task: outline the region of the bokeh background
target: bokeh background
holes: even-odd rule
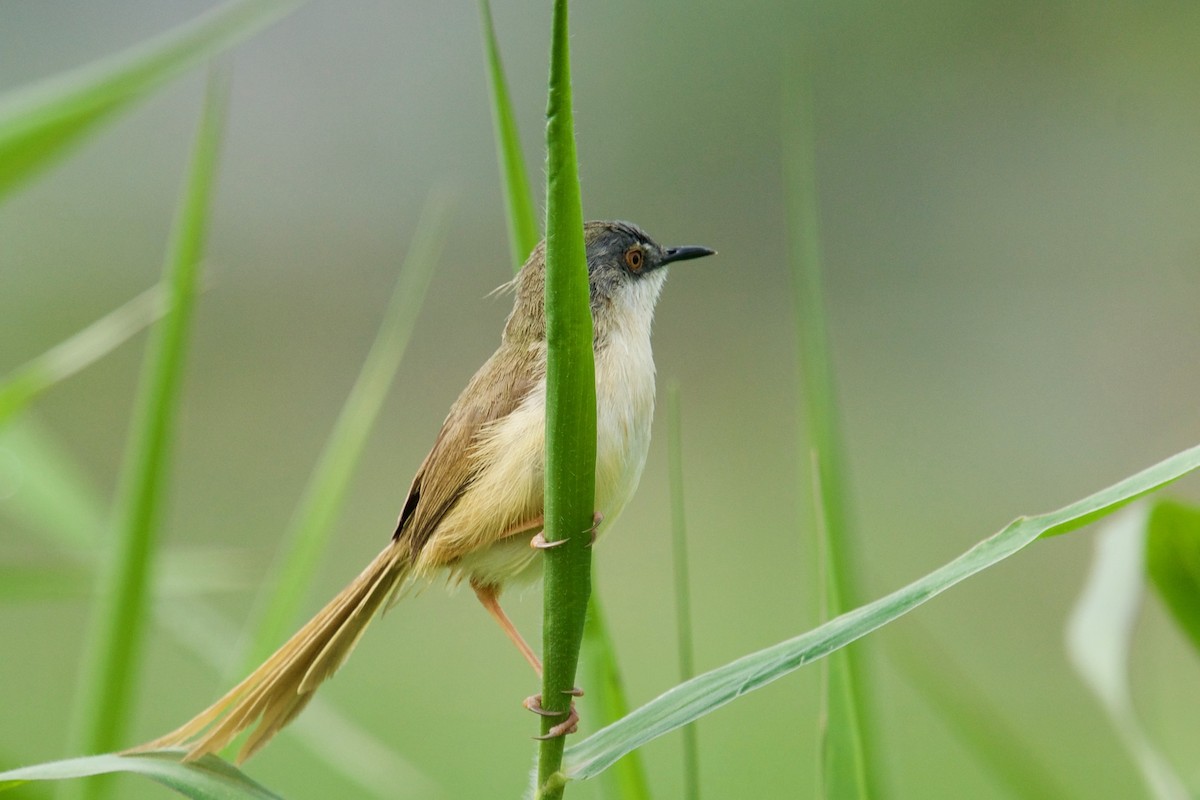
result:
[[[585,216],[635,220],[663,242],[714,246],[721,256],[675,269],[657,314],[655,344],[660,380],[680,381],[698,667],[707,669],[811,627],[817,621],[807,459],[802,452],[781,136],[784,88],[810,64],[830,322],[868,594],[874,598],[931,570],[1019,514],[1053,509],[1200,440],[1200,55],[1200,5],[1184,2],[919,2],[905,3],[577,3],[572,13],[574,85]],[[426,194],[438,184],[457,190],[453,231],[387,408],[366,453],[308,606],[314,610],[357,571],[387,538],[405,488],[456,393],[496,344],[508,300],[486,296],[510,271],[475,3],[314,1],[233,51],[233,92],[208,250],[210,286],[198,305],[165,536],[168,547],[226,546],[261,576],[376,328]],[[1086,532],[1039,543],[865,642],[877,706],[888,797],[1005,797],[907,680],[894,655],[932,641],[954,661],[944,679],[966,678],[1079,797],[1139,797],[1137,773],[1063,655],[1062,624],[1086,572],[1091,536]],[[18,366],[155,282],[204,87],[197,72],[120,118],[0,209],[0,374]],[[518,796],[532,761],[531,720],[517,702],[534,688],[528,669],[469,595],[430,590],[401,606],[375,628],[323,695],[422,771],[449,798]],[[641,490],[597,555],[598,575],[632,702],[642,703],[676,682],[665,447],[661,418]],[[62,757],[89,607],[82,597],[0,606],[0,753],[17,764]],[[816,758],[818,669],[807,668],[702,720],[699,733],[705,797],[812,796]],[[101,56],[191,18],[213,4],[188,0],[44,1],[0,4],[0,89],[8,90]],[[36,409],[102,496],[110,495],[119,469],[144,336],[50,393]],[[1195,717],[1200,671],[1156,601],[1147,604],[1136,644],[1136,698],[1147,725],[1194,787],[1200,780]],[[496,0],[494,14],[532,176],[540,176],[549,4]],[[222,681],[160,631],[152,639],[133,726],[139,741],[177,724],[216,697]],[[289,797],[355,796],[286,736],[250,764],[250,774]],[[47,564],[59,556],[31,531],[0,516],[0,559]],[[666,737],[643,751],[659,798],[679,793],[679,738]],[[539,590],[508,599],[518,625],[535,637],[541,616]],[[209,598],[237,624],[250,613],[252,585]],[[134,782],[130,797],[166,793]],[[1197,499],[1195,479],[1171,490]],[[0,500],[20,489],[11,475]]]

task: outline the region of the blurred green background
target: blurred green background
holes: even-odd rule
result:
[[[804,57],[811,63],[830,324],[868,589],[873,598],[929,571],[1017,515],[1055,508],[1200,440],[1200,55],[1200,4],[928,2],[897,4],[577,3],[572,13],[575,104],[585,216],[634,220],[663,242],[714,246],[721,256],[675,269],[658,312],[655,345],[660,378],[681,381],[697,667],[707,669],[811,627],[817,619],[807,457],[802,451],[781,157],[782,94]],[[315,1],[235,50],[232,98],[208,252],[210,287],[198,304],[165,538],[169,547],[228,546],[261,575],[371,340],[426,193],[440,183],[458,190],[452,237],[308,606],[314,611],[383,545],[411,476],[458,391],[496,344],[509,301],[485,296],[510,273],[475,3]],[[933,639],[1079,797],[1136,797],[1142,790],[1133,767],[1063,656],[1062,626],[1091,556],[1086,533],[1042,542],[865,642],[882,728],[883,783],[890,797],[1005,797],[894,666],[893,654]],[[156,281],[204,85],[194,73],[112,124],[0,208],[0,375],[53,345]],[[531,720],[518,701],[535,689],[527,667],[469,595],[434,588],[396,608],[322,694],[427,774],[449,798],[519,796],[532,763]],[[641,490],[597,553],[598,576],[632,703],[642,703],[676,682],[664,431],[659,423]],[[0,605],[0,754],[5,766],[63,757],[88,606],[82,598]],[[816,756],[818,671],[810,667],[701,721],[701,777],[706,798],[812,796]],[[210,2],[109,1],[0,4],[0,89],[11,89],[134,43],[203,12]],[[116,483],[144,336],[47,395],[37,410],[105,497]],[[1195,715],[1200,669],[1155,602],[1148,603],[1136,644],[1136,698],[1148,726],[1192,786],[1200,782]],[[540,173],[550,6],[498,1],[493,10],[534,181]],[[138,741],[175,726],[213,699],[225,683],[159,630],[152,640],[134,724]],[[249,765],[249,774],[289,797],[345,796],[355,791],[285,736]],[[60,556],[30,531],[0,515],[0,560],[50,565]],[[644,750],[657,797],[680,791],[678,736]],[[537,590],[508,598],[509,611],[533,639],[542,613]],[[237,624],[249,614],[250,585],[211,598]],[[0,508],[21,489],[20,464],[0,472]],[[1172,490],[1196,499],[1195,478]]]

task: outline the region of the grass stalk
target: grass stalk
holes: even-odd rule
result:
[[[545,497],[545,538],[552,542],[565,539],[566,544],[544,551],[543,675],[542,704],[548,711],[567,712],[571,698],[567,693],[574,685],[591,583],[590,529],[594,507],[596,443],[596,403],[592,324],[575,145],[570,78],[567,0],[554,0],[547,122],[547,207],[546,266],[547,388]],[[560,773],[565,736],[542,740],[539,748],[536,797],[551,800],[562,797],[565,782]],[[541,717],[543,736],[562,717]]]
[[[805,79],[800,82],[804,88],[790,99],[785,164],[789,186],[791,246],[802,395],[805,399],[804,419],[813,466],[812,477],[821,555],[822,598],[826,617],[835,617],[863,599],[857,584],[848,486],[845,473],[845,450],[840,431],[824,305],[817,188],[816,184],[811,93]],[[866,726],[862,669],[854,649],[836,654],[825,666],[820,778],[825,798],[871,797],[870,776],[878,774],[867,767]]]
[[[694,678],[694,653],[684,501],[682,442],[682,427],[679,385],[673,381],[668,390],[667,414],[669,474],[671,506],[674,575],[677,622],[677,645],[681,682]],[[690,723],[682,728],[683,750],[683,800],[698,800],[700,795],[698,742],[696,724]]]
[[[514,271],[519,270],[539,241],[535,208],[523,158],[518,130],[498,45],[489,0],[478,0],[484,41],[497,155],[504,197],[511,256]]]
[[[13,371],[0,382],[0,426],[4,425],[25,409],[44,392],[100,359],[161,317],[165,309],[165,296],[161,287],[154,286]]]
[[[502,182],[514,272],[519,270],[538,240],[535,208],[524,162],[510,94],[502,67],[499,48],[488,0],[479,0],[493,114],[494,132]],[[604,613],[597,593],[593,591],[589,596],[581,655],[586,676],[588,714],[603,725],[626,715],[629,710],[611,637],[608,632]],[[602,791],[613,800],[644,800],[650,797],[648,780],[639,754],[635,753],[622,760],[615,770],[605,774]]]
[[[152,338],[144,364],[127,453],[118,492],[114,526],[100,574],[92,640],[86,665],[79,750],[90,753],[110,752],[123,744],[140,660],[147,617],[147,596],[165,498],[170,451],[174,438],[186,346],[198,284],[200,264],[228,88],[225,77],[213,75],[210,80],[186,182],[174,225],[164,270],[170,306]],[[105,782],[88,782],[91,787],[105,787]]]

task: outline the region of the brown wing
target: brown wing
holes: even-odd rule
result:
[[[511,413],[540,378],[512,344],[504,343],[476,373],[455,402],[445,420],[432,448],[417,471],[398,521],[393,538],[407,542],[415,557],[474,478],[479,466],[473,453],[477,438],[486,425]]]

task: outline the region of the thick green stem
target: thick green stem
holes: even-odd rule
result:
[[[566,0],[555,0],[547,120],[547,170],[546,317],[548,354],[547,373],[545,538],[549,541],[567,540],[565,544],[545,551],[542,706],[548,711],[567,712],[575,678],[591,581],[590,527],[594,510],[596,435],[593,336],[572,115]],[[542,740],[539,751],[537,797],[561,798],[564,782],[558,779],[565,737]],[[565,716],[542,717],[543,735]]]

